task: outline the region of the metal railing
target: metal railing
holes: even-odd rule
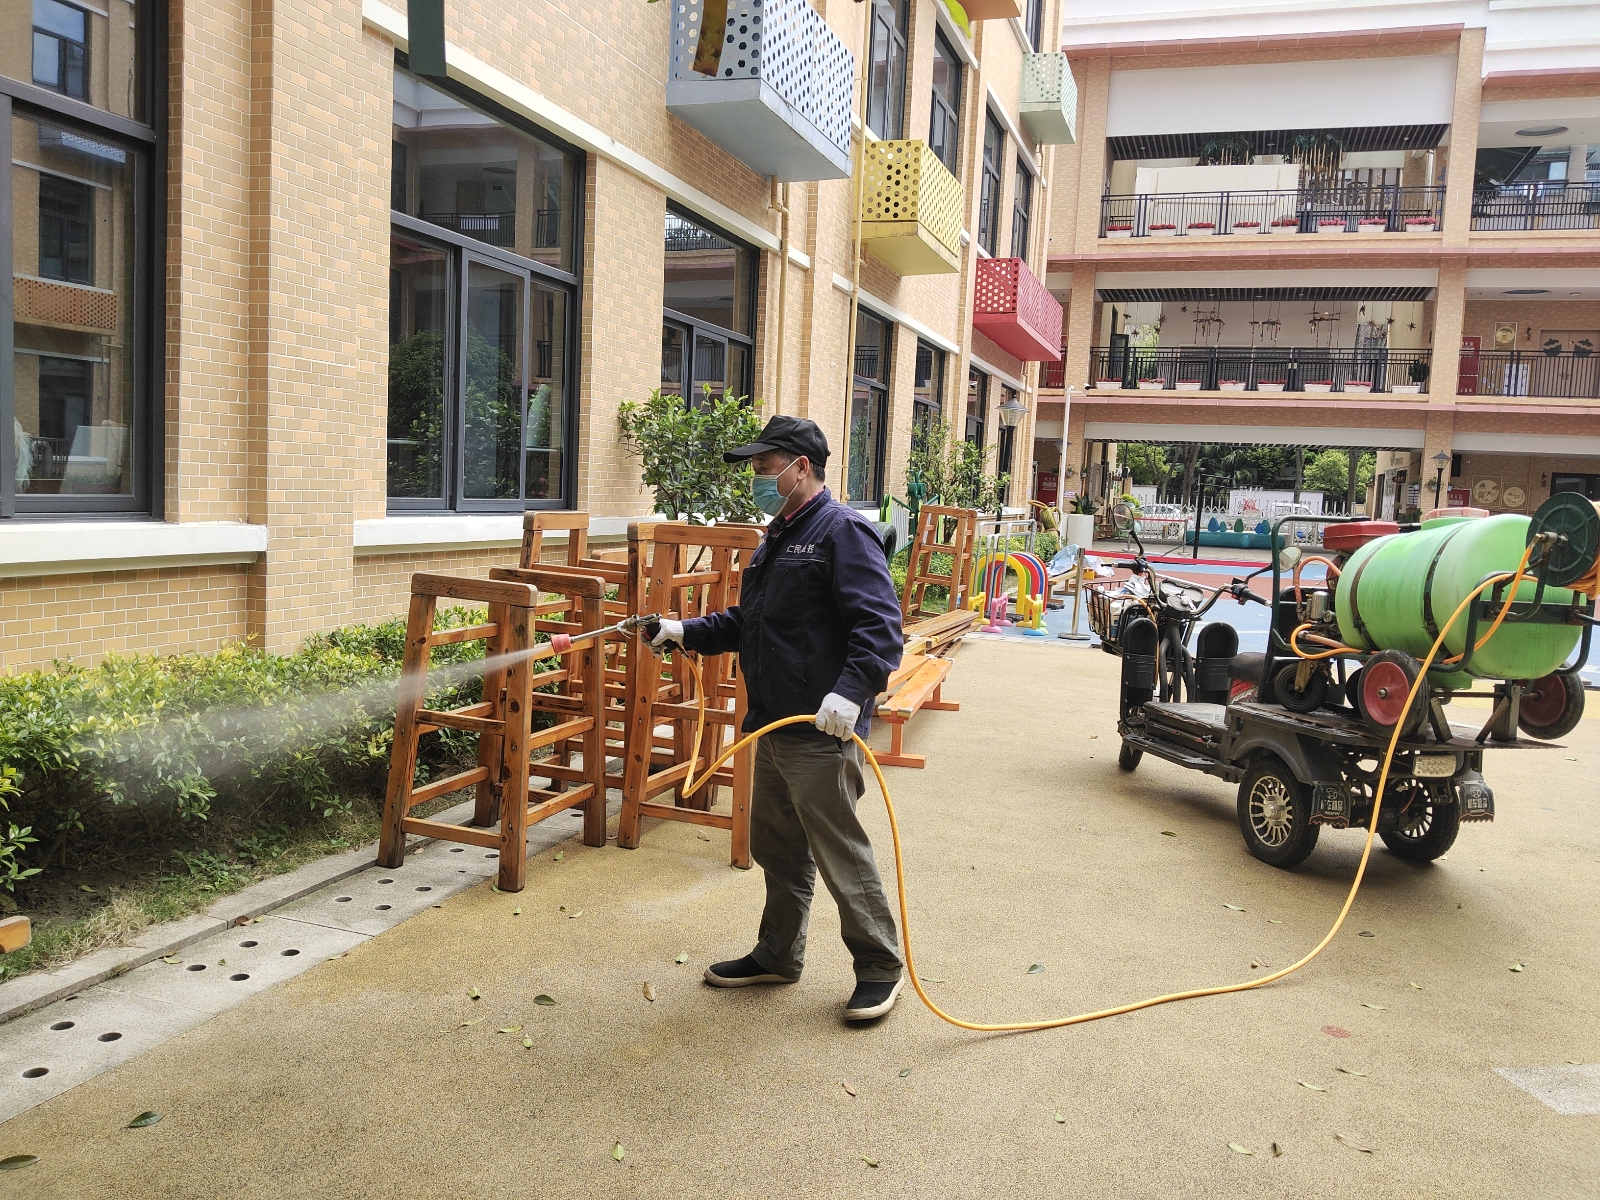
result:
[[[421,218],[441,227],[496,247],[511,248],[515,243],[515,211],[495,213],[427,213]]]
[[[1471,228],[1476,231],[1519,230],[1600,229],[1600,184],[1538,181],[1534,182],[1503,184],[1489,191],[1476,193],[1473,198]]]
[[[1066,380],[1065,346],[1061,350],[1063,356],[1059,361],[1043,363],[1040,386],[1047,389],[1064,389]]]
[[[1578,399],[1600,399],[1600,353],[1565,351],[1553,354],[1536,351],[1482,351],[1475,355],[1463,354],[1460,361],[1459,393],[1465,395]]]
[[[1407,187],[1371,184],[1347,184],[1325,190],[1239,191],[1109,195],[1102,196],[1101,237],[1192,236],[1337,232],[1401,232],[1438,227],[1442,217],[1445,189],[1441,186]]]
[[[1090,387],[1100,386],[1100,380],[1117,380],[1123,388],[1152,388],[1159,382],[1161,390],[1253,391],[1314,392],[1392,392],[1399,388],[1425,388],[1431,352],[1425,350],[1236,347],[1117,348],[1097,347],[1091,355]]]

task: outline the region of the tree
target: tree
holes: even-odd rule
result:
[[[655,511],[670,519],[705,525],[719,521],[754,522],[762,519],[751,493],[752,471],[748,463],[725,463],[724,452],[755,441],[762,425],[754,407],[745,405],[741,396],[714,397],[707,386],[703,403],[691,406],[683,397],[655,388],[644,402],[625,401],[619,408],[623,445],[641,459],[643,483],[655,490]]]
[[[1307,459],[1305,471],[1305,487],[1310,490],[1321,491],[1326,497],[1345,498],[1348,487],[1349,452],[1341,449],[1325,449]],[[1375,472],[1375,453],[1366,451],[1358,459],[1356,503],[1361,503]]]
[[[950,426],[944,422],[935,422],[913,430],[911,458],[908,463],[908,482],[919,482],[923,489],[921,502],[974,509],[986,513],[998,511],[1010,480],[1009,473],[988,475],[986,471],[992,449],[980,447],[975,443],[952,438]]]
[[[1152,485],[1163,486],[1175,468],[1169,459],[1167,447],[1142,443],[1125,443],[1118,446],[1118,461],[1129,468],[1134,484],[1146,486]]]

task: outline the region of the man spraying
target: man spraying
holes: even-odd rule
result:
[[[851,733],[868,734],[874,701],[902,656],[903,638],[899,605],[877,533],[867,518],[833,499],[824,482],[829,448],[821,430],[810,420],[775,415],[754,442],[725,454],[726,462],[751,461],[755,503],[774,519],[742,575],[740,605],[701,619],[664,620],[651,645],[658,653],[675,644],[705,655],[737,651],[748,698],[747,733],[783,717],[815,713],[815,726],[789,725],[760,740],[756,749],[751,826],[751,853],[766,875],[766,900],[756,947],[743,958],[715,963],[705,973],[706,983],[720,987],[794,983],[802,973],[809,913],[818,871],[840,910],[843,940],[853,956],[857,984],[842,1014],[847,1021],[871,1021],[892,1009],[903,982],[895,925],[867,835],[854,810],[864,790],[864,758]]]

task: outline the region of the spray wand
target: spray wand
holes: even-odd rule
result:
[[[574,634],[558,633],[552,634],[548,642],[539,644],[527,656],[529,661],[536,661],[566,653],[575,646],[616,634],[631,635],[644,630],[651,639],[659,629],[660,618],[657,613],[629,617],[611,626]]]

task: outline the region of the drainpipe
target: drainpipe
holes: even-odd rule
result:
[[[859,305],[860,262],[862,253],[862,209],[864,185],[864,162],[866,139],[865,110],[871,48],[872,12],[870,7],[864,10],[861,53],[858,60],[861,67],[859,97],[861,128],[854,145],[853,162],[853,221],[851,290],[846,352],[847,367],[843,430],[840,458],[839,496],[844,503],[850,502],[848,480],[852,406],[854,387],[854,357]]]
[[[786,327],[787,281],[790,241],[789,185],[786,181],[781,187],[774,176],[772,182],[772,205],[780,212],[780,261],[778,287],[779,293],[776,326],[776,340],[775,391],[773,415],[781,415],[783,411],[784,362],[786,353]]]

